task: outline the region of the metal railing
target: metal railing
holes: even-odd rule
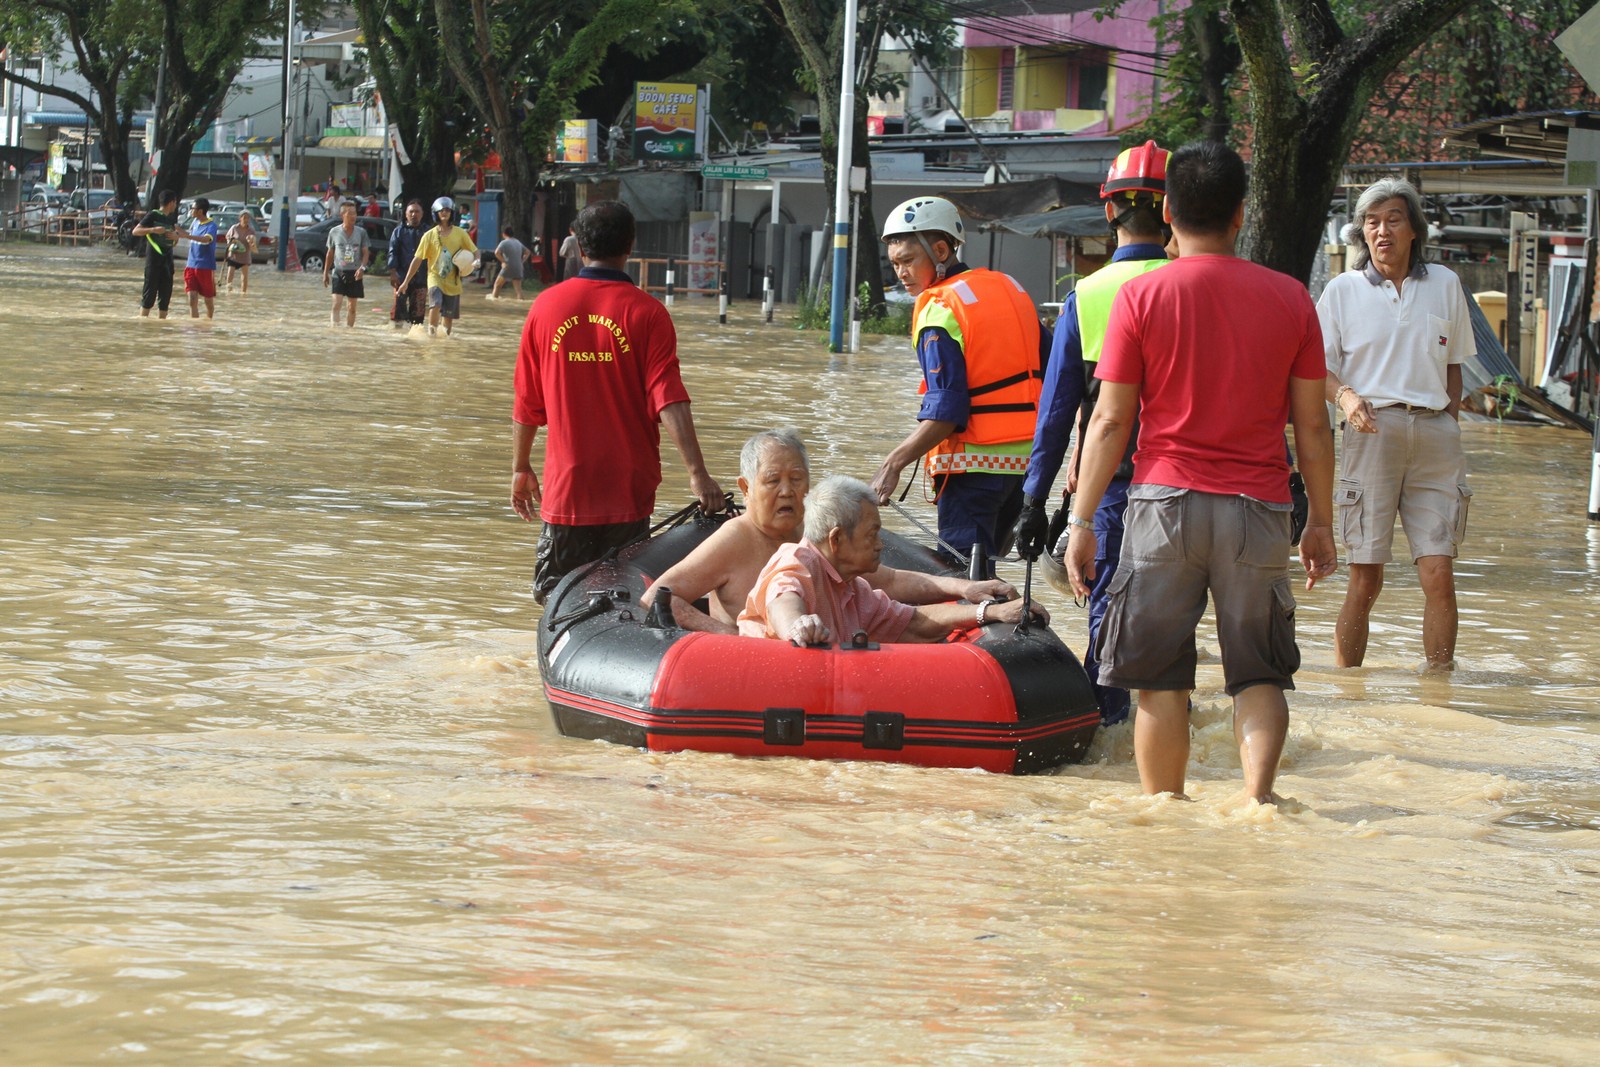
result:
[[[17,211],[5,213],[4,225],[0,227],[0,240],[13,236],[48,243],[78,245],[116,239],[118,210],[108,209],[52,212],[43,205],[25,205]]]

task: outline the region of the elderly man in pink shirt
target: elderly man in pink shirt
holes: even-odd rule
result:
[[[863,576],[878,568],[882,550],[881,523],[875,494],[865,482],[836,474],[822,480],[807,497],[803,540],[781,546],[760,573],[737,622],[743,636],[787,639],[799,645],[849,641],[858,631],[877,642],[934,642],[957,630],[992,622],[1017,622],[1022,616],[1022,601],[985,601],[976,605],[941,604],[918,607],[896,601],[870,585]],[[1045,622],[1049,617],[1042,607],[1033,604],[1033,613]]]

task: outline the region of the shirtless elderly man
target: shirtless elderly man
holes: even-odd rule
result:
[[[687,557],[658,577],[641,599],[646,606],[653,603],[658,587],[672,590],[674,617],[685,629],[736,635],[736,620],[761,570],[780,546],[800,540],[805,499],[810,486],[805,445],[792,428],[761,431],[747,440],[742,449],[738,485],[747,505],[745,513],[729,521]],[[931,604],[962,598],[975,603],[1005,597],[1014,599],[1016,591],[1010,584],[995,580],[972,582],[960,577],[936,576],[882,566],[866,576],[869,585],[884,590],[894,600],[912,604]],[[704,596],[709,599],[709,616],[692,605]]]

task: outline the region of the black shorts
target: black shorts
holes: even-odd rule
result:
[[[601,559],[614,549],[620,548],[646,536],[649,530],[649,519],[642,519],[634,522],[583,526],[543,524],[537,547],[534,589],[536,601],[542,605],[564,576],[575,569]]]
[[[362,279],[357,278],[355,270],[334,270],[332,274],[331,287],[332,294],[357,299],[364,299],[364,284]]]
[[[173,290],[174,270],[174,260],[169,256],[154,254],[153,250],[146,255],[144,283],[141,299],[141,306],[146,310],[159,306],[159,310],[164,312],[169,309]]]

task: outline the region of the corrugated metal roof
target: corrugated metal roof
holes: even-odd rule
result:
[[[1491,157],[1537,160],[1549,163],[1561,163],[1565,160],[1569,129],[1600,130],[1600,112],[1576,110],[1535,112],[1482,120],[1445,131],[1445,144],[1452,146],[1474,148]]]

